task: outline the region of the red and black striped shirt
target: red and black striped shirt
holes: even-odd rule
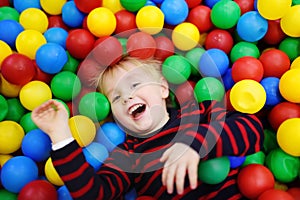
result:
[[[216,184],[208,184],[198,181],[198,186],[195,190],[191,190],[187,179],[185,183],[184,195],[177,195],[176,191],[172,194],[168,194],[166,188],[162,184],[161,177],[163,164],[159,160],[164,151],[176,142],[181,142],[187,144],[199,153],[201,160],[224,156],[245,156],[262,150],[264,133],[262,125],[258,118],[254,115],[250,115],[232,111],[228,112],[222,103],[214,101],[205,101],[201,103],[190,102],[181,106],[179,110],[173,109],[169,110],[170,118],[168,122],[161,130],[154,133],[149,137],[143,138],[128,134],[126,141],[117,147],[111,152],[109,157],[101,167],[99,171],[95,172],[93,167],[87,162],[80,146],[74,141],[61,149],[51,152],[51,157],[54,165],[69,191],[73,199],[91,200],[96,199],[123,199],[125,194],[134,188],[139,196],[151,196],[157,199],[239,199],[243,198],[238,189],[236,180],[239,169],[231,169],[227,177],[222,183]]]

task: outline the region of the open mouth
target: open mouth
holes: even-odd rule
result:
[[[141,104],[136,104],[131,107],[130,106],[129,113],[134,119],[135,119],[139,117],[145,110],[146,109],[146,105],[144,104],[139,103]]]

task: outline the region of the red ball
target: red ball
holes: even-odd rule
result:
[[[268,29],[266,34],[265,35],[262,40],[268,44],[273,45],[279,44],[283,39],[287,37],[285,33],[283,31],[280,24],[280,20],[268,20]]]
[[[79,78],[82,84],[87,87],[91,87],[96,88],[95,84],[96,78],[97,80],[97,75],[99,75],[102,69],[97,62],[97,61],[92,58],[87,58],[80,63],[77,70],[77,75]]]
[[[140,196],[135,199],[137,200],[156,200],[156,198],[149,196]]]
[[[293,118],[299,118],[300,116],[300,106],[297,104],[290,102],[281,102],[273,107],[269,113],[268,115],[268,119],[269,123],[271,126],[275,131],[278,129],[282,122],[288,119]]]
[[[255,199],[264,192],[270,189],[273,189],[275,184],[275,180],[273,175],[271,171],[266,167],[262,165],[258,164],[250,164],[241,169],[238,175],[237,180],[238,187],[241,193],[246,197],[250,199]]]
[[[94,59],[98,62],[101,67],[104,67],[112,65],[119,61],[122,57],[123,52],[123,48],[121,43],[117,38],[112,36],[107,36],[109,37],[104,38],[101,40],[100,40],[98,45],[93,49],[92,54]]]
[[[258,59],[251,56],[245,56],[238,59],[233,63],[232,68],[232,79],[236,82],[246,79],[251,79],[256,81],[259,82],[262,80],[264,72],[264,69],[262,63]]]
[[[294,200],[300,200],[300,187],[292,187],[287,190],[287,191],[290,195],[294,197]]]
[[[69,29],[69,28],[63,21],[61,15],[51,15],[49,16],[48,17],[48,29],[54,27],[59,27],[64,29],[68,31]]]
[[[50,84],[52,79],[54,75],[53,74],[49,74],[42,71],[37,65],[35,61],[34,60],[34,64],[36,71],[36,73],[33,79],[34,80],[38,80],[43,82],[47,84]]]
[[[269,49],[265,51],[260,55],[259,59],[262,63],[264,68],[264,77],[275,77],[280,78],[286,71],[290,69],[290,60],[287,54],[281,50],[277,49]]]
[[[1,72],[4,78],[9,82],[16,85],[24,85],[29,82],[33,79],[36,73],[36,70],[33,61],[28,57],[22,54],[17,53],[13,53],[5,58],[2,62],[1,68]]]
[[[198,5],[202,3],[202,0],[185,0],[189,8],[193,8]]]
[[[8,0],[0,0],[0,7],[6,6],[10,6],[10,1]]]
[[[89,13],[91,11],[95,8],[103,6],[102,5],[102,0],[74,0],[74,2],[77,8],[81,11],[85,13]]]
[[[225,94],[225,99],[224,97],[226,108],[228,111],[235,111],[235,110],[231,103],[230,98],[230,93],[231,89],[228,89]]]
[[[115,15],[117,24],[114,33],[118,35],[118,37],[128,37],[132,34],[137,31],[136,21],[136,17],[133,13],[126,10],[121,10],[115,13]]]
[[[207,50],[208,49],[217,48],[222,50],[227,54],[229,54],[234,44],[234,41],[232,36],[228,31],[220,29],[215,29],[213,30],[207,34],[207,36],[205,40],[205,44],[204,44]]]
[[[287,192],[282,190],[276,189],[271,189],[269,190],[268,190],[264,192],[259,196],[257,200],[294,200],[293,196],[292,196]]]
[[[18,195],[18,200],[57,200],[58,198],[58,196],[55,188],[52,184],[47,181],[43,180],[34,180],[25,185],[21,190]]]
[[[163,61],[168,57],[174,54],[175,50],[174,44],[168,37],[164,36],[159,36],[155,38],[156,46],[156,50],[154,56],[156,58],[162,61]]]
[[[211,15],[211,9],[207,6],[202,5],[198,5],[190,10],[189,15],[188,13],[187,21],[195,25],[201,33],[207,32],[213,28],[213,24],[211,20],[210,13]]]
[[[149,34],[145,32],[136,32],[129,37],[126,44],[127,51],[130,56],[135,57],[142,59],[153,57],[156,51],[156,42],[154,38]]]
[[[182,104],[186,102],[194,99],[194,88],[196,84],[196,82],[190,80],[183,83],[178,86],[175,91],[175,96],[179,104]]]
[[[93,48],[95,40],[94,36],[88,30],[82,29],[75,29],[71,31],[70,31],[67,37],[66,42],[66,48],[70,54],[71,55],[76,58],[80,59],[84,59],[90,52]]]
[[[254,10],[254,0],[234,0],[234,2],[236,2],[239,6],[241,11],[241,15],[247,12]]]

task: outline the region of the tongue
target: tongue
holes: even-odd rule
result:
[[[144,105],[140,107],[135,110],[132,114],[134,118],[138,118],[145,110],[145,106]]]

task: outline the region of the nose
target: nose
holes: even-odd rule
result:
[[[133,99],[133,97],[131,96],[126,96],[122,99],[122,103],[125,104],[129,102],[129,101]]]

